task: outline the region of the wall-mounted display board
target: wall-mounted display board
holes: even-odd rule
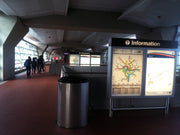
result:
[[[112,70],[112,95],[130,96],[137,95],[141,95],[142,84],[143,58],[143,50],[129,49],[120,49],[114,48],[113,51]]]
[[[80,55],[80,65],[83,66],[89,66],[90,64],[90,55]]]
[[[148,96],[155,96],[168,95],[172,95],[173,93],[174,76],[175,68],[175,51],[159,50],[148,50],[147,53],[147,59],[146,72],[145,95]]]
[[[69,62],[71,66],[74,66],[79,65],[79,55],[77,54],[70,54],[70,59],[69,57],[70,61],[71,62]]]
[[[100,64],[100,58],[101,60],[100,55],[91,55],[91,66],[99,66]]]
[[[111,42],[108,53],[108,78],[107,89],[110,95],[110,113],[113,109],[113,98],[129,98],[134,97],[138,98],[143,97],[143,98],[150,97],[167,97],[167,104],[169,101],[169,97],[174,95],[175,71],[175,66],[176,50],[179,44],[175,41],[146,40],[128,39],[120,39],[114,38]],[[168,109],[168,104],[162,108]]]
[[[72,52],[73,53],[69,54],[69,62],[70,66],[100,66],[101,62],[101,57],[100,53],[88,53],[82,52],[78,53]]]

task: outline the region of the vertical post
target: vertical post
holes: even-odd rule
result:
[[[112,108],[113,104],[112,97],[110,97],[110,101],[109,104],[110,102],[109,111],[109,117],[113,117],[113,113]]]
[[[108,70],[107,77],[107,101],[108,101],[110,102],[106,104],[109,104],[109,117],[112,117],[113,114],[112,109],[113,105],[112,107],[113,102],[112,95],[111,87],[112,89],[111,85],[111,81],[112,77],[111,78],[112,72],[112,49],[110,46],[108,49],[108,67],[107,72]]]
[[[165,115],[167,115],[169,111],[169,97],[166,97],[166,101],[165,106],[166,107],[165,110]]]
[[[48,44],[43,51],[42,54],[43,55],[45,54],[43,53],[47,50],[48,46]]]

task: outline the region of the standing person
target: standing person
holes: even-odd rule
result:
[[[36,73],[37,63],[37,59],[38,58],[34,57],[32,63],[32,75],[34,73],[35,74]]]
[[[26,68],[27,73],[27,77],[30,77],[31,69],[31,59],[30,55],[26,61],[25,61],[24,65]]]
[[[42,55],[41,55],[38,60],[38,72],[41,73],[42,69],[44,73],[44,63],[45,65],[44,60]]]

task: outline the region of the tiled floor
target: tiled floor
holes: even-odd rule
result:
[[[35,75],[27,80],[26,75],[18,76],[15,80],[11,80],[5,83],[0,85],[0,135],[101,135],[99,134],[108,135],[180,135],[180,108],[172,109],[171,112],[166,116],[163,115],[163,111],[159,110],[151,110],[142,111],[144,110],[134,111],[121,111],[115,112],[113,118],[109,118],[107,110],[101,111],[89,111],[88,123],[87,127],[83,128],[75,129],[69,129],[61,128],[56,125],[57,107],[57,102],[58,76],[53,76],[46,73],[39,75]]]

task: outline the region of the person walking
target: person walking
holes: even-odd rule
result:
[[[31,59],[30,55],[26,61],[25,61],[24,65],[26,68],[27,73],[27,77],[30,77],[31,71]]]
[[[45,71],[44,68],[45,63],[44,62],[43,56],[41,55],[38,60],[38,71],[40,74],[42,70],[44,72]]]
[[[37,59],[38,58],[34,57],[32,63],[32,74],[36,74],[37,63]]]

